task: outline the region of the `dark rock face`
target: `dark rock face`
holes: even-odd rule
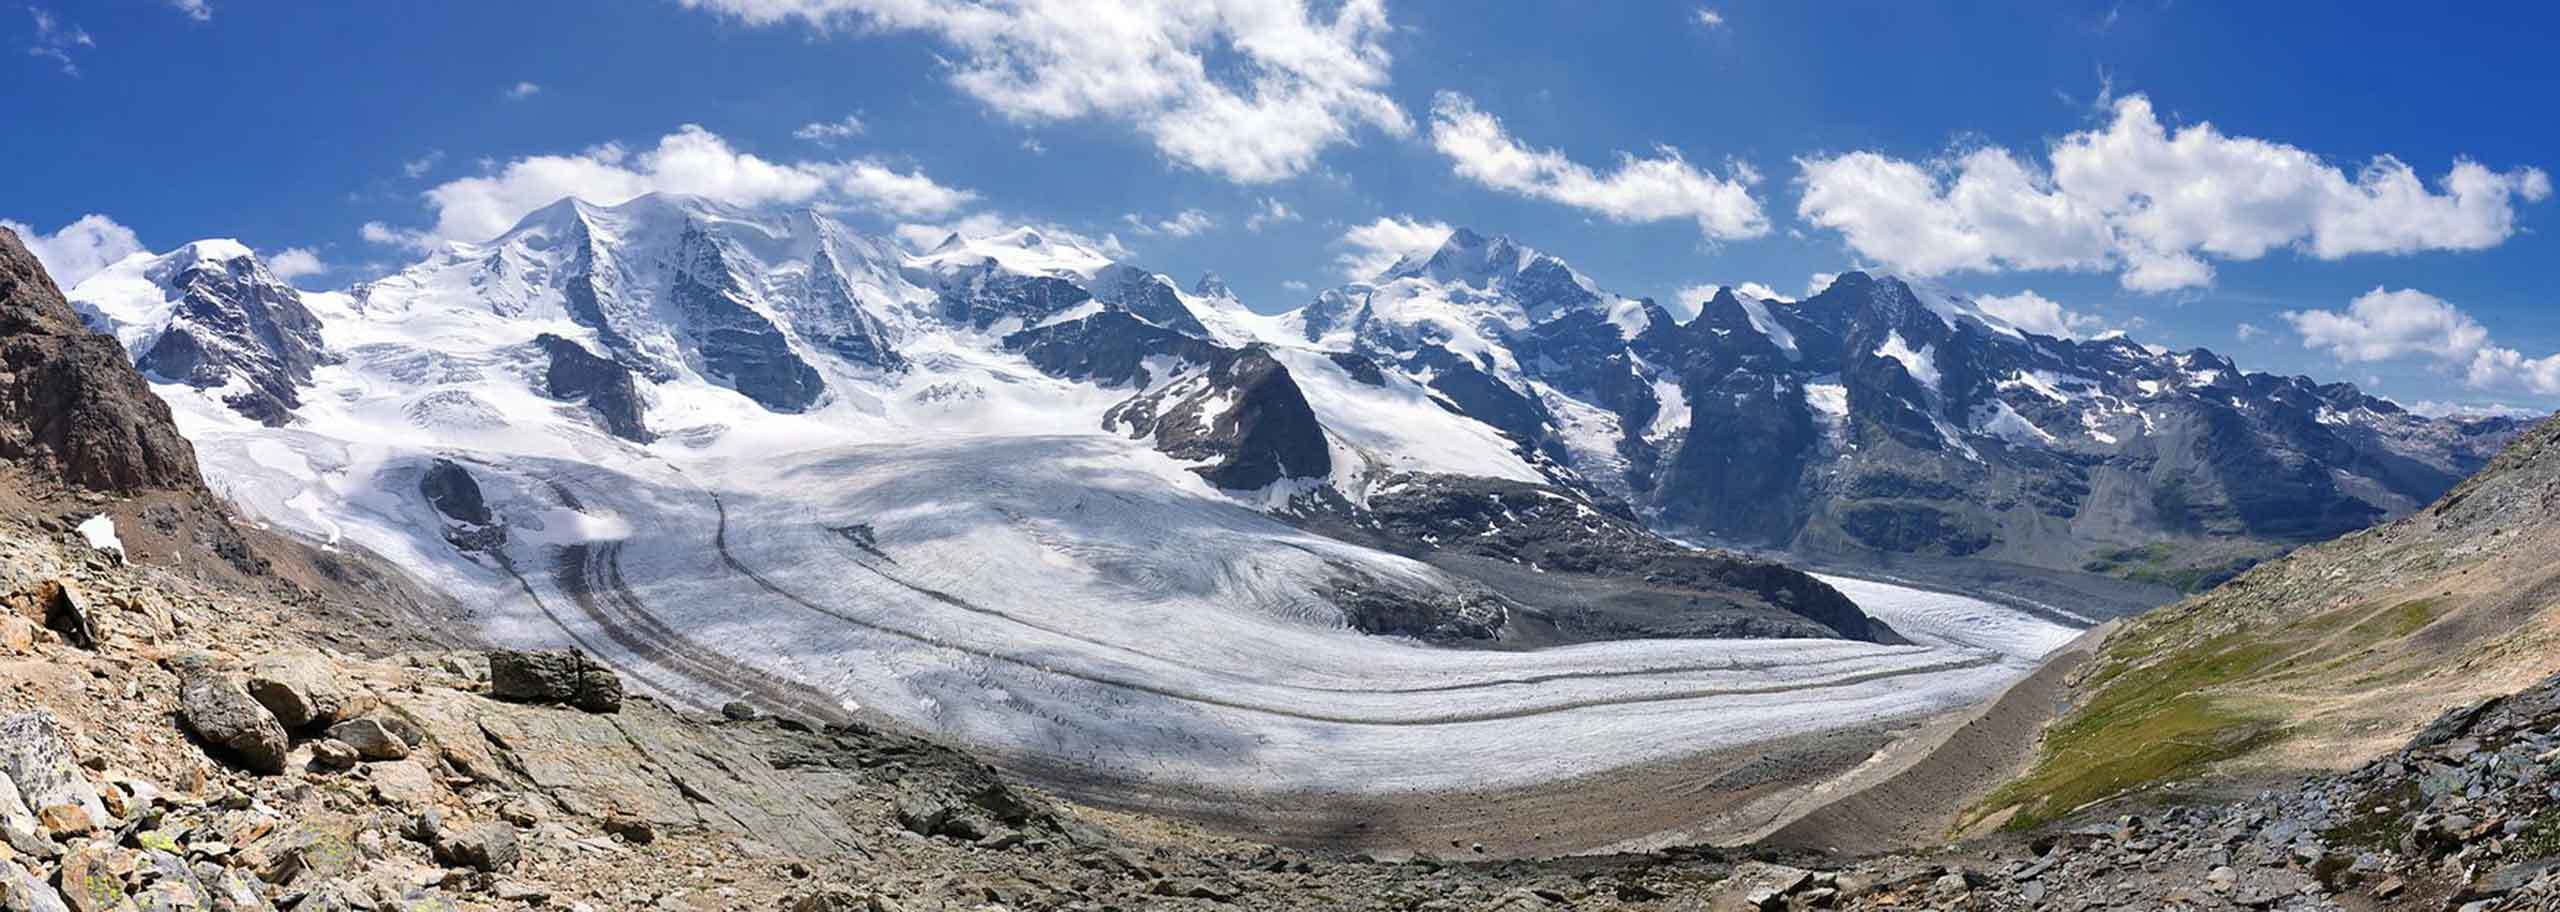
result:
[[[507,536],[507,528],[497,522],[484,501],[480,487],[468,470],[451,460],[439,458],[431,462],[420,478],[420,491],[431,506],[449,520],[442,531],[444,539],[462,551],[492,552],[503,546]]]
[[[0,228],[0,457],[23,463],[34,472],[72,485],[106,492],[131,493],[151,489],[203,490],[192,446],[176,430],[166,405],[153,394],[115,339],[87,331],[37,261],[14,234]]]
[[[457,521],[485,525],[491,521],[491,515],[484,502],[480,488],[467,469],[450,460],[439,458],[431,462],[420,483],[423,496],[442,514]]]
[[[1539,613],[1561,641],[1646,637],[1717,636],[1805,636],[1899,643],[1903,639],[1825,583],[1781,564],[1715,550],[1688,548],[1663,539],[1637,523],[1624,506],[1540,485],[1447,476],[1405,476],[1378,486],[1363,509],[1337,504],[1303,518],[1311,528],[1416,557],[1474,579]]]
[[[656,438],[644,425],[643,404],[630,370],[616,361],[594,355],[579,344],[546,332],[533,341],[551,358],[545,375],[546,393],[554,398],[585,401],[586,406],[599,417],[609,434],[639,443],[648,443]]]
[[[742,303],[743,293],[734,287],[735,277],[722,261],[718,249],[698,227],[689,226],[681,246],[690,258],[669,292],[686,328],[695,338],[705,375],[726,383],[770,411],[798,414],[816,404],[826,391],[822,376],[792,350],[789,339],[770,321]]]
[[[1001,273],[990,264],[946,283],[941,292],[939,306],[944,319],[984,331],[1005,319],[1020,320],[1023,327],[1033,327],[1092,299],[1092,295],[1071,281],[1051,276],[1024,276]]]
[[[1261,348],[1232,349],[1149,322],[1128,311],[1106,310],[1093,315],[1007,336],[1003,343],[1054,376],[1150,390],[1115,407],[1106,415],[1106,428],[1155,437],[1157,449],[1183,459],[1217,461],[1194,470],[1219,487],[1234,490],[1257,489],[1287,477],[1322,477],[1331,470],[1330,453],[1320,422],[1284,366]],[[1150,373],[1147,362],[1160,357],[1186,371],[1169,382]]]
[[[338,360],[322,346],[319,321],[305,308],[297,291],[272,276],[250,256],[221,259],[198,255],[198,248],[190,247],[172,255],[162,268],[172,274],[151,276],[179,296],[169,323],[136,364],[144,373],[201,388],[220,387],[238,377],[249,388],[224,400],[232,409],[272,427],[286,423],[300,403],[298,390],[309,383],[314,368]]]
[[[499,650],[488,653],[490,669],[490,695],[498,699],[529,703],[566,704],[594,713],[618,713],[625,693],[619,678],[610,670],[576,651],[529,651]]]
[[[1115,264],[1101,270],[1092,282],[1093,298],[1117,309],[1124,310],[1152,324],[1197,338],[1211,338],[1211,333],[1181,301],[1170,283],[1157,275],[1124,264]]]
[[[1287,477],[1323,477],[1331,470],[1331,459],[1321,423],[1284,366],[1261,349],[1248,349],[1210,368],[1205,386],[1218,392],[1220,399],[1194,398],[1157,421],[1155,433],[1159,450],[1186,459],[1217,458],[1218,463],[1195,470],[1214,485],[1231,490],[1255,490]],[[1228,406],[1223,412],[1206,413],[1210,405],[1222,399]]]

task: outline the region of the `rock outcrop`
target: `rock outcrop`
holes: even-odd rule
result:
[[[618,713],[624,700],[624,690],[617,675],[576,651],[504,651],[491,653],[488,660],[491,695],[501,700],[570,705],[593,713]]]
[[[645,406],[630,369],[610,359],[595,355],[578,343],[546,332],[533,341],[550,358],[545,374],[545,392],[556,399],[581,400],[611,435],[638,443],[647,443],[656,439],[644,421]]]
[[[321,323],[303,304],[300,292],[268,271],[249,249],[232,241],[208,240],[191,243],[151,262],[144,276],[169,296],[168,314],[147,349],[139,353],[135,366],[147,375],[204,389],[235,388],[223,401],[241,414],[273,427],[289,422],[314,369],[340,360],[321,341]]]
[[[0,457],[27,465],[66,484],[98,491],[130,493],[154,489],[199,491],[204,487],[192,446],[178,433],[166,404],[153,395],[117,340],[88,331],[65,301],[60,290],[14,233],[0,228]]]

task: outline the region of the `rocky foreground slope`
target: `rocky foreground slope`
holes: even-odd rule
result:
[[[1067,806],[1015,785],[959,751],[859,725],[817,729],[739,708],[726,718],[694,718],[621,691],[612,675],[574,658],[446,648],[344,607],[352,592],[311,586],[298,598],[244,597],[232,583],[95,548],[71,527],[114,502],[72,494],[37,502],[13,498],[0,532],[0,782],[0,910],[212,909],[1176,909],[2445,908],[2544,908],[2560,878],[2560,683],[2447,715],[2403,751],[2359,770],[2225,804],[1989,839],[1944,852],[1839,862],[1812,855],[1691,850],[1545,861],[1466,863],[1470,848],[1392,862],[1250,846],[1173,824]],[[316,631],[353,628],[372,632],[342,649]]]

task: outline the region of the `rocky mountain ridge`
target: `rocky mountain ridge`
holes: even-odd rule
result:
[[[1189,461],[1216,485],[1271,505],[1316,485],[1359,507],[1373,478],[1404,472],[1530,480],[1576,496],[1624,503],[1653,528],[1687,539],[2045,599],[2045,589],[2006,581],[2037,577],[2108,614],[2206,587],[2267,556],[2408,512],[2468,473],[2520,426],[2512,418],[2424,418],[2347,385],[2250,373],[2210,350],[2161,351],[2120,336],[2072,340],[2022,332],[1951,291],[1850,271],[1804,301],[1763,300],[1722,288],[1685,324],[1653,301],[1619,297],[1559,259],[1508,238],[1459,229],[1439,248],[1273,318],[1256,315],[1206,275],[1193,291],[1068,238],[1025,229],[909,253],[815,212],[762,212],[655,194],[613,207],[563,199],[486,244],[460,244],[396,275],[353,289],[337,321],[461,305],[535,323],[627,371],[633,391],[556,344],[552,396],[588,399],[609,431],[644,444],[658,388],[687,376],[777,414],[805,413],[846,397],[871,402],[935,353],[950,330],[1025,356],[1047,375],[1131,391],[1126,415],[1153,411],[1166,364],[1218,366],[1257,348],[1322,355],[1265,359],[1245,391],[1221,368],[1188,374],[1181,396],[1230,409],[1170,435],[1155,421],[1111,423]],[[204,256],[205,242],[121,271],[158,274],[171,304],[135,292],[132,276],[110,276],[76,297],[140,353],[145,369],[204,388],[241,378],[226,402],[263,423],[286,422],[312,367],[331,359],[298,292],[252,273],[206,282],[201,262],[245,273],[256,261]],[[1458,424],[1425,440],[1360,425],[1383,396],[1423,401]],[[1291,400],[1342,400],[1342,407],[1298,411]]]
[[[2247,372],[2208,350],[2165,352],[2119,336],[2072,340],[2022,332],[1952,292],[1851,271],[1803,301],[1763,300],[1722,288],[1684,324],[1650,301],[1613,297],[1557,259],[1509,240],[1460,230],[1435,254],[1399,264],[1375,279],[1330,290],[1276,322],[1308,344],[1364,355],[1426,382],[1455,406],[1639,511],[1666,531],[1830,563],[1964,577],[1963,563],[2028,568],[2056,576],[2107,575],[2170,590],[2198,590],[2289,546],[2323,539],[2423,505],[2478,466],[2522,425],[2510,419],[2428,419],[2345,385]]]

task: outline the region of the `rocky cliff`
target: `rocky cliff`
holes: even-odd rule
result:
[[[116,339],[89,331],[68,306],[60,290],[14,233],[0,228],[0,373],[0,455],[41,476],[91,490],[129,493],[152,489],[200,490],[203,486],[191,445],[176,431],[167,405],[153,395]]]

